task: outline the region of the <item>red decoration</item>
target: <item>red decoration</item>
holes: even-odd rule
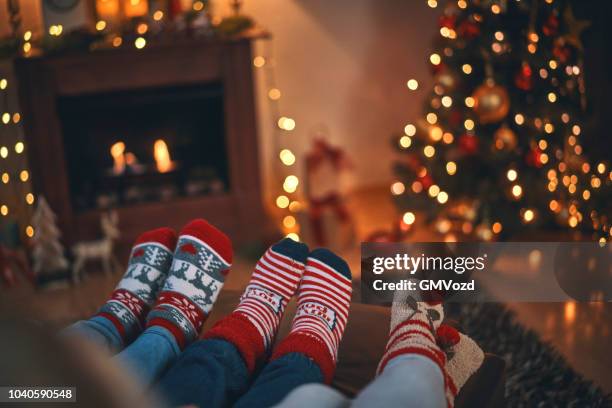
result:
[[[458,142],[461,152],[468,155],[472,155],[478,152],[479,145],[479,141],[477,137],[473,135],[468,134],[464,134],[459,138]]]
[[[432,177],[428,174],[425,175],[421,177],[418,177],[418,181],[422,184],[423,187],[426,191],[432,184],[433,186],[433,181]]]
[[[560,41],[556,41],[552,51],[553,54],[556,58],[560,62],[564,64],[568,62],[573,56],[573,49],[567,45],[565,41],[561,40]]]
[[[180,247],[180,251],[194,255],[197,253],[197,250],[194,245],[190,243],[186,243]]]
[[[531,68],[528,63],[524,62],[521,67],[521,68],[515,77],[515,85],[520,89],[524,91],[530,91],[533,87],[533,75],[532,77],[533,72]]]
[[[436,336],[438,345],[444,350],[455,345],[459,343],[460,339],[459,333],[456,329],[449,325],[445,324],[441,324],[436,331]]]
[[[464,20],[459,26],[457,31],[459,36],[468,40],[472,40],[480,35],[480,26],[475,22],[468,20]]]
[[[543,164],[541,158],[542,153],[543,153],[539,148],[535,147],[530,150],[526,157],[526,163],[531,166],[536,167],[542,167]]]
[[[145,254],[145,250],[143,248],[139,248],[133,253],[132,257],[135,258],[143,256]]]
[[[442,15],[439,20],[440,27],[445,27],[449,29],[453,29],[455,28],[456,20],[456,16],[452,15]]]
[[[557,34],[559,30],[559,21],[558,17],[554,14],[550,14],[543,26],[542,28],[542,32],[547,36],[552,36]]]

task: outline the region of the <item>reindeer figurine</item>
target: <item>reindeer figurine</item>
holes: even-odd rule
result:
[[[100,223],[104,238],[97,240],[77,243],[72,249],[75,259],[73,264],[72,277],[75,283],[79,281],[81,270],[85,263],[92,260],[100,260],[104,270],[107,275],[113,274],[113,268],[118,267],[120,264],[113,253],[114,242],[119,238],[120,234],[118,227],[118,216],[115,210],[110,212],[102,214]]]

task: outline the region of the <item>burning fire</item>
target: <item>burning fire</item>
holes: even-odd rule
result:
[[[174,164],[171,159],[168,147],[166,143],[163,139],[157,139],[154,144],[154,157],[156,164],[157,170],[161,173],[165,173],[170,171],[174,168]]]
[[[119,175],[117,174],[121,174],[125,171],[126,163],[126,159],[124,154],[125,152],[125,142],[120,141],[113,144],[110,149],[110,153],[114,161],[113,168],[113,173]]]

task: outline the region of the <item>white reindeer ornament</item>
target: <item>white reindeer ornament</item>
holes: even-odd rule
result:
[[[86,262],[93,260],[99,260],[106,274],[111,276],[114,267],[121,266],[113,253],[114,242],[119,238],[120,234],[118,227],[118,216],[115,210],[110,212],[102,214],[100,221],[103,234],[103,238],[98,240],[82,242],[75,244],[72,249],[75,258],[72,273],[72,278],[75,283],[80,280],[81,271]]]

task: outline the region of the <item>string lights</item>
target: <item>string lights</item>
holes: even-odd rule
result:
[[[275,204],[280,213],[281,227],[287,237],[299,241],[300,226],[294,214],[303,208],[297,194],[300,182],[295,170],[296,156],[292,150],[285,146],[284,140],[296,129],[297,124],[293,118],[281,114],[282,110],[280,104],[282,93],[277,84],[275,72],[275,60],[273,56],[271,41],[267,40],[263,44],[263,52],[253,58],[253,66],[258,70],[263,71],[264,83],[273,129],[273,148],[278,158],[274,166],[274,174],[278,176],[282,190],[276,193]],[[409,87],[415,85],[410,82]]]

